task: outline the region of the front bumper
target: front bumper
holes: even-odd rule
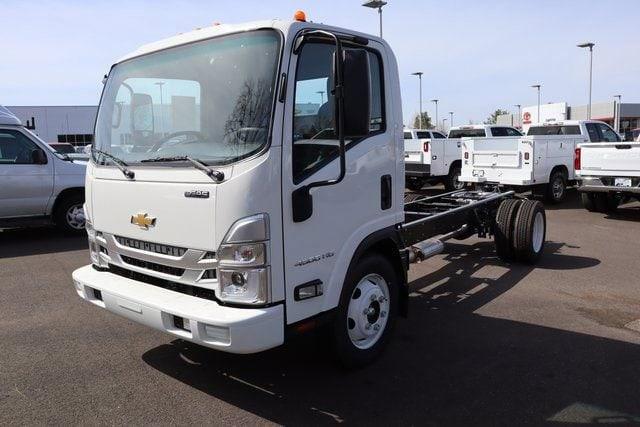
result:
[[[640,194],[640,186],[622,187],[621,186],[609,185],[602,181],[602,179],[598,177],[582,177],[580,180],[580,184],[577,191],[584,192],[597,192],[608,193],[610,192],[632,194]],[[612,182],[616,177],[607,177],[606,180]],[[636,181],[637,185],[637,178],[631,178]],[[620,177],[623,178],[630,178],[628,177]]]
[[[411,177],[426,178],[431,176],[430,169],[430,164],[414,163],[405,163],[405,177]]]
[[[80,297],[98,306],[129,319],[194,343],[226,352],[243,354],[259,352],[284,344],[284,308],[282,304],[266,308],[239,308],[223,306],[213,301],[176,292],[133,280],[105,271],[97,271],[90,265],[74,270],[72,277],[77,292]],[[190,330],[180,329],[175,324],[175,315],[189,320]]]

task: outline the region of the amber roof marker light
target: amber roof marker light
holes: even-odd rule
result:
[[[304,22],[306,22],[306,16],[305,12],[301,10],[297,10],[294,14],[293,18],[294,18],[295,21]]]

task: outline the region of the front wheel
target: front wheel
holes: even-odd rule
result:
[[[359,260],[347,275],[334,322],[333,327],[333,340],[336,356],[343,365],[350,368],[360,367],[369,364],[379,356],[389,340],[395,321],[398,304],[398,289],[400,285],[398,276],[389,260],[381,255],[377,254],[370,254]]]
[[[83,207],[84,199],[81,195],[73,195],[66,197],[60,201],[54,213],[54,220],[56,225],[64,232],[68,234],[83,234],[85,231],[85,215]]]

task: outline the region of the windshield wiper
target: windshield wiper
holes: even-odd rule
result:
[[[192,158],[188,156],[175,156],[171,157],[158,157],[147,159],[141,160],[141,162],[166,162],[187,161],[193,164],[195,168],[203,172],[208,176],[217,182],[223,181],[225,176],[223,172],[216,170],[212,169],[197,159]]]
[[[96,149],[92,149],[92,153],[96,153],[101,155],[111,160],[122,173],[129,179],[134,179],[135,175],[132,171],[127,168],[128,164],[122,160],[106,152]]]

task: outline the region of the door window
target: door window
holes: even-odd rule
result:
[[[430,137],[429,132],[422,131],[418,131],[417,134],[417,138],[420,139],[429,139]]]
[[[515,137],[522,136],[522,135],[518,130],[511,128],[505,128],[507,135],[508,136]]]
[[[432,137],[435,139],[444,139],[447,137],[441,133],[437,132],[432,132]]]
[[[491,133],[493,137],[504,137],[508,136],[508,134],[506,128],[498,127],[494,127],[492,128],[491,129]]]
[[[33,150],[39,148],[32,141],[19,131],[9,130],[0,130],[0,164],[33,164],[32,155]]]
[[[595,123],[588,123],[585,125],[591,142],[600,142],[601,140],[601,136]]]
[[[296,184],[302,181],[338,156],[338,139],[335,131],[333,83],[331,74],[335,49],[333,44],[310,42],[304,45],[299,55],[296,74],[294,114],[293,121],[293,179]],[[380,61],[376,53],[369,51],[370,78],[371,85],[370,98],[370,112],[371,122],[369,135],[384,131],[385,125],[384,118],[382,76]],[[346,148],[360,140],[345,140]]]
[[[598,123],[597,125],[600,131],[602,137],[601,140],[607,142],[618,142],[621,140],[620,139],[617,133],[607,125],[602,123]]]

